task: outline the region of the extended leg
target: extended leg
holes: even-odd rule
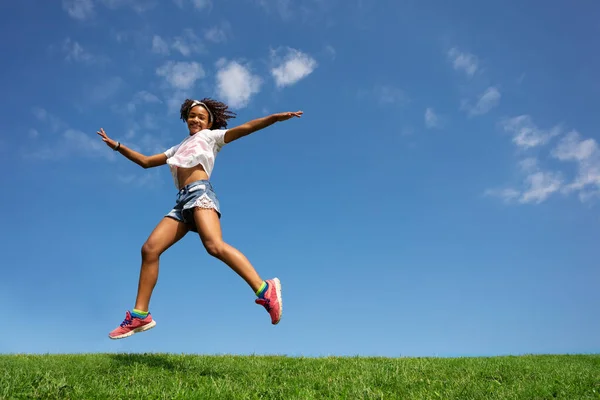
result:
[[[282,313],[281,283],[277,277],[271,280],[263,281],[250,262],[240,251],[223,241],[220,221],[216,212],[212,209],[208,209],[197,207],[194,212],[194,218],[200,237],[205,248],[210,255],[217,258],[225,263],[247,282],[252,289],[258,296],[255,302],[263,306],[269,312],[272,324],[276,324],[280,321]]]
[[[148,311],[150,299],[158,278],[160,255],[170,247],[184,237],[188,230],[187,226],[183,222],[177,221],[171,218],[165,217],[155,228],[142,247],[141,252],[142,261],[135,306],[135,310]]]
[[[160,255],[184,236],[188,230],[184,223],[175,220],[171,218],[165,217],[156,227],[142,247],[142,263],[141,267],[135,308],[133,313],[127,310],[125,318],[119,326],[109,333],[109,338],[114,339],[122,339],[130,336],[136,333],[145,331],[154,327],[156,323],[148,312],[149,302],[158,277],[159,261]]]
[[[261,286],[263,281],[250,262],[240,251],[223,241],[220,221],[216,212],[212,209],[208,209],[196,208],[194,212],[194,218],[202,243],[209,254],[225,263],[247,282],[254,292],[258,291]]]

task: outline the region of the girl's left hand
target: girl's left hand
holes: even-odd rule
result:
[[[275,114],[276,120],[279,121],[283,121],[296,117],[300,118],[303,113],[302,111],[299,111],[295,112],[287,112]]]

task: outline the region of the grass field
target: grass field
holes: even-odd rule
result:
[[[93,354],[89,355],[0,355],[0,399],[274,399],[558,399],[600,399],[600,355],[525,356],[482,358],[371,358],[350,357],[306,358],[247,356],[207,356],[156,354]]]

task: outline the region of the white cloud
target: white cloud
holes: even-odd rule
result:
[[[73,18],[82,21],[89,19],[95,14],[94,7],[94,0],[62,0],[63,9]],[[154,0],[141,1],[135,0],[96,0],[97,3],[101,3],[110,9],[114,10],[123,7],[128,7],[139,13],[146,11],[155,7],[158,3]]]
[[[534,203],[538,204],[544,201],[552,194],[556,192],[561,188],[562,182],[561,174],[547,171],[538,171],[528,175],[525,180],[525,188],[523,191],[519,200],[522,203]]]
[[[181,35],[175,37],[169,42],[158,35],[154,35],[152,41],[152,52],[158,54],[165,55],[169,55],[172,48],[173,49],[186,57],[196,53],[201,53],[205,51],[205,48],[200,39],[194,32],[192,29],[185,29]]]
[[[279,65],[271,69],[271,73],[278,87],[283,87],[295,84],[295,83],[311,74],[317,66],[317,62],[310,56],[298,50],[291,48],[287,48],[285,56],[279,56],[276,51],[272,51],[272,59],[274,63],[278,63]]]
[[[82,46],[76,41],[72,41],[70,38],[66,38],[63,43],[63,50],[65,54],[65,59],[68,61],[73,61],[87,63],[91,63],[94,61],[94,57],[88,52],[84,50]]]
[[[290,18],[293,14],[291,4],[292,6],[292,0],[255,0],[256,3],[263,7],[266,11],[271,12],[275,12],[279,14],[282,19],[286,19]]]
[[[566,163],[570,162],[575,164],[577,172],[574,178],[569,181],[564,178],[564,172],[543,171],[535,158],[528,158],[520,161],[520,169],[525,176],[522,190],[512,189],[499,189],[488,190],[486,194],[498,196],[508,201],[518,198],[519,203],[541,203],[553,194],[557,192],[567,195],[575,192],[581,202],[586,202],[596,199],[600,199],[600,147],[595,139],[582,137],[579,132],[572,130],[563,137],[549,153],[556,162]],[[512,141],[519,149],[526,150],[546,145],[554,136],[560,135],[561,129],[558,125],[549,130],[543,130],[536,126],[528,114],[501,121],[502,128],[513,135]]]
[[[580,134],[576,131],[572,131],[563,137],[552,152],[553,156],[560,160],[565,161],[573,160],[580,162],[590,158],[594,155],[598,153],[598,146],[595,140],[590,138],[585,140],[580,139]]]
[[[565,193],[569,193],[575,191],[580,191],[579,195],[580,201],[586,201],[595,197],[599,194],[600,186],[600,151],[597,142],[593,139],[582,139],[580,134],[575,131],[571,131],[560,141],[551,153],[554,158],[563,161],[571,161],[576,163],[578,171],[576,178],[564,188]]]
[[[475,55],[459,51],[457,48],[453,48],[448,51],[448,56],[452,63],[455,70],[461,70],[465,72],[470,78],[475,74],[479,67],[478,59]]]
[[[550,171],[545,171],[540,168],[536,159],[532,158],[528,158],[520,162],[521,171],[524,175],[522,186],[520,190],[515,188],[490,189],[485,192],[486,195],[491,196],[498,197],[509,203],[516,201],[522,204],[539,204],[545,201],[553,194],[560,191],[564,181],[561,173]]]
[[[336,57],[336,51],[334,47],[330,45],[326,45],[324,49],[326,55],[332,60],[334,60]]]
[[[189,2],[196,10],[202,10],[207,9],[212,7],[212,1],[210,0],[173,0],[174,3],[178,6],[183,9],[185,6],[185,4]]]
[[[219,26],[215,26],[206,30],[204,34],[204,38],[208,41],[215,43],[219,43],[226,42],[230,35],[231,30],[231,26],[228,22],[224,22]]]
[[[248,67],[234,61],[227,62],[223,58],[217,62],[218,71],[217,74],[217,89],[219,96],[223,97],[225,102],[229,103],[231,107],[240,108],[246,107],[252,96],[260,91],[262,80],[259,76],[253,75]]]
[[[183,35],[175,37],[171,46],[173,48],[178,51],[184,56],[188,56],[194,53],[200,53],[204,51],[204,47],[200,40],[194,32],[190,29],[184,29]]]
[[[151,103],[159,103],[161,102],[159,98],[155,95],[147,91],[144,90],[137,92],[133,98],[137,101]]]
[[[127,103],[125,109],[127,112],[132,113],[136,111],[138,106],[142,104],[149,103],[162,103],[162,101],[154,94],[144,90],[138,92],[133,96],[132,100]],[[117,107],[115,111],[119,112],[121,109]]]
[[[528,149],[539,146],[544,145],[549,142],[552,137],[560,134],[561,130],[560,126],[556,126],[548,131],[541,129],[535,125],[529,115],[522,115],[501,121],[500,126],[506,131],[513,134],[513,143],[523,149]]]
[[[173,88],[186,90],[192,88],[197,80],[204,78],[205,72],[201,64],[194,62],[179,62],[169,61],[160,66],[156,71],[157,75],[163,77],[168,84]]]
[[[141,1],[137,0],[101,0],[104,4],[107,7],[114,10],[123,7],[128,7],[132,9],[138,13],[142,13],[148,10],[154,8],[158,4],[156,1],[152,0]]]
[[[63,9],[73,18],[82,21],[88,19],[94,15],[94,5],[92,0],[63,0],[62,3]]]
[[[513,188],[505,188],[501,189],[489,189],[484,192],[485,196],[497,197],[501,199],[507,203],[511,203],[519,198],[520,194],[520,191]]]
[[[168,55],[169,53],[169,46],[167,42],[158,35],[154,35],[153,37],[152,44],[152,52],[155,53],[164,55]]]
[[[480,96],[476,104],[472,105],[467,101],[462,101],[461,109],[466,110],[470,116],[476,116],[483,115],[489,112],[490,110],[498,105],[500,101],[501,95],[499,91],[496,87],[488,87]]]
[[[403,90],[396,87],[392,85],[386,84],[381,85],[377,85],[372,89],[368,91],[363,90],[359,91],[359,98],[367,97],[376,99],[380,105],[384,106],[395,105],[404,105],[409,102],[409,97]]]
[[[424,115],[425,123],[426,127],[429,128],[437,128],[441,127],[441,123],[440,119],[437,114],[436,114],[432,108],[427,108]]]

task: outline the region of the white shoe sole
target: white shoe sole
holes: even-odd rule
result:
[[[280,321],[283,315],[283,306],[282,297],[281,293],[282,293],[281,283],[279,279],[277,278],[272,279],[274,280],[276,287],[276,292],[278,301],[280,308],[280,313],[279,320],[273,325],[277,325]]]

